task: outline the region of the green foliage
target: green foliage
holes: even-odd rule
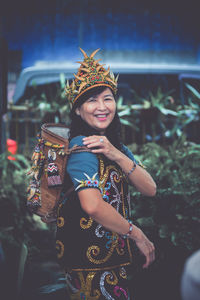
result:
[[[158,141],[162,143],[168,142],[170,138],[170,142],[181,136],[184,132],[186,135],[191,125],[195,128],[195,125],[199,126],[200,112],[199,92],[192,86],[186,83],[186,86],[190,92],[185,105],[180,105],[172,96],[174,91],[172,90],[167,93],[163,93],[161,88],[159,86],[155,93],[150,92],[144,99],[140,97],[134,92],[134,98],[137,104],[129,104],[125,107],[121,98],[120,101],[120,109],[124,108],[124,112],[120,112],[128,119],[125,124],[130,126],[142,135],[142,143],[149,141]],[[197,130],[193,134],[198,141],[197,134],[198,136]],[[187,137],[190,139],[191,132]]]
[[[31,232],[39,228],[38,223],[32,215],[28,210],[26,204],[26,190],[28,182],[26,181],[28,180],[26,174],[30,167],[30,163],[24,156],[19,154],[15,155],[11,155],[16,159],[14,160],[7,159],[10,155],[9,151],[4,153],[0,154],[0,182],[1,186],[0,193],[0,240],[4,246],[4,247],[19,248],[22,242],[24,242],[29,245],[30,254],[37,251],[36,247],[31,239]]]
[[[48,87],[45,88],[41,91],[38,87],[38,86],[33,84],[33,94],[29,100],[28,101],[30,108],[34,108],[40,116],[41,120],[43,118],[46,113],[52,113],[59,112],[61,116],[62,121],[67,123],[66,124],[70,122],[69,118],[70,108],[69,102],[67,100],[65,94],[65,77],[63,73],[61,73],[60,76],[60,82],[55,84],[49,84]]]
[[[200,100],[200,93],[193,87],[189,84],[185,83],[187,84],[185,84],[186,86],[192,93],[196,98]]]
[[[0,180],[1,184],[0,195],[1,203],[0,201],[1,208],[0,210],[2,215],[0,219],[0,224],[4,225],[1,223],[3,216],[7,211],[2,208],[11,207],[14,211],[14,217],[13,222],[16,217],[19,218],[18,215],[21,211],[22,206],[22,202],[24,199],[26,191],[26,178],[25,174],[26,170],[31,166],[28,161],[24,156],[19,154],[12,156],[16,160],[8,160],[9,152],[5,152],[0,155]],[[14,222],[14,225],[18,226],[17,222]]]
[[[134,113],[134,109],[133,105],[129,104],[123,104],[124,100],[122,96],[120,96],[117,100],[117,109],[121,124],[127,126],[131,127],[132,128],[137,131],[139,130],[139,129],[136,124],[132,122],[133,117]],[[141,108],[141,106],[140,104],[138,108]]]
[[[154,143],[148,143],[141,147],[138,157],[147,168],[147,170],[153,177],[157,185],[157,192],[156,196],[151,198],[143,196],[132,188],[132,194],[134,206],[133,209],[133,218],[142,228],[150,234],[154,233],[158,237],[170,240],[174,245],[181,246],[190,250],[198,249],[200,245],[200,195],[199,190],[200,170],[199,166],[200,158],[200,145],[188,142],[183,134],[182,137],[178,139],[171,145],[164,147]]]
[[[10,245],[16,249],[24,239],[23,228],[24,221],[23,220],[24,211],[23,206],[25,199],[25,175],[24,171],[29,165],[27,160],[21,155],[16,155],[14,156],[16,160],[12,160],[8,159],[9,151],[0,155],[0,182],[1,186],[0,193],[0,239],[3,243],[4,247]]]
[[[123,132],[123,136],[126,136],[125,131],[127,127],[131,127],[138,136],[140,131],[140,139],[142,144],[148,141],[158,141],[162,143],[172,141],[178,137],[184,132],[186,133],[189,126],[199,121],[200,117],[199,92],[192,86],[186,83],[186,87],[190,93],[187,100],[187,104],[181,106],[173,97],[174,90],[164,93],[160,86],[155,93],[150,91],[146,97],[139,97],[135,91],[133,91],[133,95],[134,101],[138,104],[133,104],[133,100],[124,99],[121,95],[117,100],[116,98],[118,112],[122,126]],[[65,76],[61,72],[60,77],[60,82],[49,84],[43,88],[34,84],[33,87],[32,96],[27,101],[29,108],[35,112],[39,120],[44,120],[48,122],[45,116],[55,114],[55,122],[62,121],[69,125],[70,123],[70,106],[66,98],[64,89],[65,87]],[[56,120],[56,112],[60,116],[60,120]],[[194,136],[197,136],[197,131],[195,130]]]

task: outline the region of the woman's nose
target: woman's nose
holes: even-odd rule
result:
[[[106,110],[107,107],[106,106],[104,100],[100,100],[99,102],[98,100],[98,109],[102,110]]]

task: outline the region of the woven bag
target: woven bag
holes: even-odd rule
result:
[[[59,202],[65,175],[65,172],[68,155],[72,152],[77,152],[90,151],[85,147],[75,146],[69,150],[68,147],[69,143],[68,139],[69,135],[69,129],[66,125],[60,124],[53,124],[50,123],[41,125],[41,133],[38,137],[38,143],[34,150],[32,158],[33,163],[31,170],[27,173],[30,177],[30,183],[28,188],[27,205],[32,212],[40,216],[42,221],[48,223],[56,220],[57,213],[57,209]]]

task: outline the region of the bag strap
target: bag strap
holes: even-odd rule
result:
[[[74,145],[73,147],[64,151],[64,154],[69,155],[73,152],[75,153],[84,152],[91,152],[91,149],[87,149],[89,148],[86,146],[82,146]]]

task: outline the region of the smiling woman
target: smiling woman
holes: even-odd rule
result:
[[[67,193],[63,193],[63,200],[58,209],[57,236],[56,246],[58,253],[58,259],[66,274],[67,285],[71,299],[133,299],[129,287],[127,266],[132,264],[133,242],[138,247],[145,259],[143,267],[147,268],[155,259],[155,250],[153,244],[138,227],[132,224],[130,212],[130,197],[127,184],[133,185],[142,193],[149,196],[155,196],[156,186],[152,178],[140,165],[126,146],[122,144],[120,137],[120,123],[116,108],[115,96],[117,88],[117,80],[109,70],[105,70],[94,58],[95,51],[89,56],[82,50],[85,57],[71,86],[67,82],[66,93],[72,105],[70,135],[70,149],[75,145],[85,147],[87,152],[73,153],[69,156],[66,173],[66,187]],[[73,188],[68,190],[69,186],[68,181]]]
[[[111,123],[115,115],[116,109],[116,103],[113,95],[111,90],[109,88],[105,88],[101,93],[92,96],[81,105],[80,107],[76,108],[76,114],[80,116],[83,121],[84,121],[90,126],[99,132],[103,135],[106,129]]]

